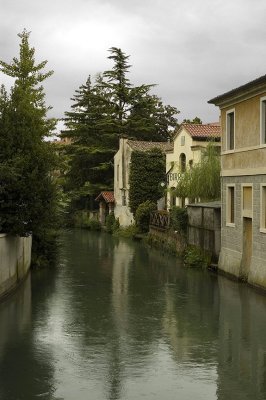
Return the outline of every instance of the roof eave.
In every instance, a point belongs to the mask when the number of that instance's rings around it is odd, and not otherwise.
[[[228,92],[218,96],[208,101],[209,104],[213,104],[220,107],[221,108],[228,106],[233,103],[237,103],[246,99],[262,93],[266,91],[266,76],[262,77],[260,81],[255,81],[239,87]]]

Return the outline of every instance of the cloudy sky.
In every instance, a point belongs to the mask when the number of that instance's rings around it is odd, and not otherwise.
[[[62,118],[65,111],[70,109],[72,93],[89,77],[112,67],[112,63],[107,59],[109,47],[119,47],[130,56],[131,69],[130,77],[133,84],[156,83],[155,93],[167,104],[175,105],[180,111],[179,120],[198,116],[205,122],[218,121],[219,113],[215,106],[206,103],[210,99],[260,76],[266,74],[266,0],[42,0],[0,0],[1,21],[0,28],[0,59],[9,62],[13,57],[18,55],[19,41],[17,34],[25,28],[31,32],[30,43],[36,50],[36,61],[48,60],[48,68],[54,70],[54,75],[46,81],[45,87],[47,103],[53,107],[51,116]],[[11,84],[9,80],[0,73],[0,83]]]

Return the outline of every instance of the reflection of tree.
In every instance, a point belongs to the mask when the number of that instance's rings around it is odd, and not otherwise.
[[[39,292],[37,301],[32,306],[31,299],[31,285],[30,276],[17,292],[10,298],[5,303],[1,304],[0,311],[1,330],[0,349],[2,349],[0,357],[0,399],[17,400],[15,399],[27,400],[32,399],[41,394],[43,399],[50,399],[54,391],[53,373],[54,373],[52,358],[50,353],[46,348],[45,352],[35,346],[34,327],[38,314],[39,300],[44,308],[44,302],[43,295]],[[3,333],[6,333],[5,339]],[[47,283],[42,281],[43,284]]]

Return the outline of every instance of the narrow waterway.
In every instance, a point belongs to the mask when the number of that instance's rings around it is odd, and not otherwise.
[[[246,286],[208,272],[183,268],[174,257],[166,256],[155,250],[149,250],[139,243],[113,238],[109,235],[84,231],[75,231],[64,233],[59,266],[55,271],[34,272],[14,295],[0,304],[0,400],[30,400],[34,399],[55,400],[136,400],[140,399],[187,400],[266,400],[266,297]]]

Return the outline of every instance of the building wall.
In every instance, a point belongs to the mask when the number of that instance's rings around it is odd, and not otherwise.
[[[32,240],[31,236],[27,237],[10,236],[5,234],[0,234],[0,297],[6,294],[18,285],[18,284],[27,274],[29,270],[31,262],[31,248]]]
[[[166,153],[166,173],[171,169],[168,175],[167,190],[167,194],[166,198],[167,204],[167,209],[171,208],[171,205],[182,206],[182,202],[180,198],[175,198],[173,203],[171,193],[171,188],[175,188],[177,184],[178,179],[178,175],[181,171],[180,160],[180,155],[183,153],[186,157],[186,168],[190,168],[191,166],[196,164],[200,162],[201,158],[202,152],[207,146],[209,142],[207,141],[199,141],[193,140],[190,134],[183,128],[175,138],[174,141],[174,148],[173,152]],[[189,199],[185,199],[185,204],[189,204]],[[220,142],[216,144],[220,146]]]
[[[131,156],[132,150],[127,143],[127,139],[120,139],[120,144],[118,152],[114,155],[114,192],[115,204],[114,213],[116,218],[119,218],[120,226],[128,226],[134,222],[134,217],[129,208],[129,173]]]
[[[234,104],[232,100],[226,107],[221,109],[222,141],[222,218],[221,241],[221,250],[219,262],[219,268],[223,271],[241,279],[245,280],[254,285],[266,288],[266,233],[262,232],[260,224],[261,212],[261,184],[266,184],[266,146],[260,144],[260,116],[261,98],[266,96],[266,92],[237,102]],[[234,109],[235,117],[235,146],[234,150],[226,150],[226,124],[227,112]],[[252,187],[252,209],[247,216],[243,208],[243,185],[250,184]],[[234,202],[235,212],[235,219],[234,224],[228,223],[228,209],[230,208],[228,194],[228,185],[234,185],[235,189],[235,198]]]
[[[250,174],[265,173],[266,167],[266,158],[265,145],[260,146],[260,99],[266,96],[266,92],[254,97],[229,106],[221,110],[222,140],[222,153],[223,151],[222,163],[223,175],[229,175]],[[226,151],[226,112],[233,109],[235,113],[235,151]],[[261,171],[263,167],[265,171]]]
[[[222,177],[222,219],[221,238],[222,244],[219,262],[219,269],[236,277],[246,280],[251,284],[266,288],[266,233],[261,232],[260,227],[260,217],[261,195],[260,187],[261,183],[266,183],[266,174],[264,175],[230,177]],[[251,258],[249,268],[245,268],[244,251],[249,245],[249,241],[244,241],[244,225],[243,204],[243,184],[251,184],[253,191],[251,220],[252,220]],[[235,185],[235,221],[234,226],[227,223],[226,214],[227,216],[227,185]]]
[[[188,205],[187,209],[188,213],[188,232],[187,239],[189,245],[193,245],[209,253],[212,257],[212,261],[217,262],[219,256],[221,245],[221,207],[220,202],[212,202],[208,203],[200,203],[192,205]]]

